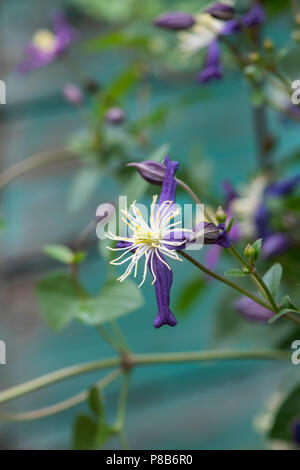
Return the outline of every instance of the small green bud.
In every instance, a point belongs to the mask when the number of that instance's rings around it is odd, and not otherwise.
[[[251,63],[255,63],[259,62],[260,58],[261,58],[258,52],[251,52],[249,55],[249,59]]]
[[[250,274],[251,270],[251,269],[247,267],[243,267],[242,269],[243,273],[248,274]]]
[[[220,223],[224,223],[226,220],[227,216],[225,212],[221,206],[219,206],[217,210],[215,215],[216,217],[217,222]]]
[[[274,48],[274,44],[271,39],[267,38],[266,38],[263,43],[264,49],[268,51],[272,51]]]
[[[255,249],[252,245],[248,244],[245,249],[244,252],[245,256],[251,259],[253,259],[254,258],[256,253]]]

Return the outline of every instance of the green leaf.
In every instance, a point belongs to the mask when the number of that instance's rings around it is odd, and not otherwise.
[[[290,308],[290,309],[298,311],[299,310],[297,306],[291,300],[289,295],[285,295],[281,300],[279,306],[280,310]]]
[[[187,310],[199,297],[204,291],[206,284],[201,278],[195,278],[197,279],[190,280],[185,284],[183,288],[180,292],[176,305],[179,312],[183,312]]]
[[[226,276],[237,277],[243,277],[247,276],[247,273],[243,272],[243,270],[239,268],[235,268],[230,270],[229,270],[224,273]]]
[[[282,275],[282,266],[278,263],[276,263],[264,274],[263,279],[270,291],[273,297],[275,297],[278,292],[278,290],[280,286]]]
[[[67,326],[72,319],[76,318],[79,312],[79,307],[80,305],[77,296],[77,292],[75,284],[72,278],[68,275],[59,273],[50,276],[40,281],[37,286],[37,294],[39,302],[41,306],[42,313],[45,319],[52,328],[56,330],[61,330]]]
[[[114,280],[107,282],[97,297],[89,298],[81,304],[81,308],[78,317],[83,323],[90,325],[99,325],[111,320],[125,315],[139,308],[143,305],[143,297],[141,292],[133,281],[127,279],[124,283],[120,283]]]
[[[88,416],[84,415],[79,415],[76,419],[74,427],[73,438],[73,448],[76,450],[92,450],[97,449],[96,440],[97,442],[98,425],[93,419]]]
[[[107,423],[105,421],[102,417],[97,421],[86,415],[79,415],[76,419],[74,427],[73,436],[73,448],[76,450],[96,450],[101,448],[109,438],[116,434],[115,429]]]
[[[257,239],[252,245],[252,246],[255,250],[254,260],[256,261],[259,257],[261,252],[262,241],[263,239],[261,238],[259,239]]]
[[[275,416],[274,423],[270,432],[269,437],[272,439],[287,440],[287,441],[291,440],[291,425],[294,419],[299,419],[300,415],[300,387],[299,385],[291,391],[279,408]]]
[[[63,245],[54,244],[52,245],[47,245],[43,246],[43,250],[46,255],[59,261],[66,264],[70,264],[73,262],[74,258],[74,254],[71,249]]]
[[[134,200],[138,200],[142,198],[150,184],[142,178],[137,171],[131,178],[126,186],[125,185],[124,194],[127,195],[128,204],[132,203]],[[150,154],[149,159],[153,161],[162,161],[168,152],[170,148],[170,144],[163,144]]]
[[[104,412],[104,404],[102,395],[98,388],[94,386],[90,389],[89,398],[89,404],[92,411],[98,416],[102,416]]]
[[[281,317],[288,313],[300,313],[297,311],[295,311],[289,308],[284,309],[280,310],[281,311],[269,319],[268,323],[271,324],[278,320]]]
[[[68,197],[68,209],[72,212],[76,212],[80,210],[85,207],[92,195],[95,191],[102,177],[102,173],[100,169],[93,166],[89,166],[79,170],[75,176],[70,187]]]

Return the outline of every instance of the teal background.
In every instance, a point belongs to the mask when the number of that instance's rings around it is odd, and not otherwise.
[[[87,209],[75,216],[67,212],[66,201],[68,189],[77,168],[69,164],[61,164],[46,170],[35,171],[8,186],[1,194],[1,211],[8,224],[6,233],[2,237],[0,336],[7,344],[7,366],[0,366],[0,383],[3,388],[68,365],[112,355],[95,330],[75,323],[59,334],[50,331],[39,315],[34,294],[34,283],[52,264],[42,255],[40,246],[47,243],[65,243],[71,240],[93,216],[99,203],[113,198],[116,188],[111,181],[102,181],[95,196]],[[263,448],[262,438],[253,430],[253,418],[269,396],[295,370],[290,366],[262,361],[226,362],[220,363],[150,366],[134,371],[127,415],[127,429],[132,448],[172,449]],[[124,65],[117,51],[102,57],[84,56],[80,50],[73,50],[70,57],[47,68],[23,77],[14,72],[24,44],[35,30],[44,23],[50,9],[61,2],[11,1],[1,3],[2,75],[7,84],[7,105],[1,112],[1,170],[39,151],[63,147],[66,136],[81,125],[81,113],[63,102],[61,87],[73,76],[71,71],[76,61],[93,76],[108,82]],[[156,144],[171,143],[171,155],[184,165],[191,148],[201,149],[213,166],[212,181],[214,190],[221,195],[220,184],[225,177],[236,183],[244,181],[255,169],[255,146],[247,88],[239,75],[229,70],[224,81],[209,86],[209,98],[178,112],[154,137]],[[223,288],[211,282],[204,296],[179,323],[176,328],[155,330],[152,326],[156,307],[154,291],[148,283],[143,288],[146,306],[119,321],[134,352],[177,351],[224,347],[268,347],[267,328],[249,325],[250,338],[217,340],[214,332],[215,314]],[[87,408],[83,405],[39,422],[0,424],[0,444],[2,448],[69,448],[71,425],[76,413]],[[36,408],[57,402],[89,386],[102,375],[93,374],[51,387],[9,404],[5,409],[16,411]],[[152,107],[162,101],[173,107],[179,95],[185,91],[191,92],[196,86],[191,78],[185,83],[168,83],[152,77]],[[297,147],[300,139],[296,124],[282,124],[279,115],[270,114],[271,129],[279,136],[276,159]],[[90,291],[95,291],[105,281],[105,264],[95,248],[82,268],[81,276]],[[175,299],[182,281],[195,275],[195,268],[185,265],[174,266],[173,309],[176,313]],[[289,18],[281,17],[274,20],[271,28],[279,45],[287,40]],[[105,393],[109,417],[114,418],[119,382],[108,387]],[[83,24],[83,37],[89,34],[89,28]],[[134,103],[128,101],[128,109],[135,113]],[[119,445],[116,440],[109,443],[110,449]]]

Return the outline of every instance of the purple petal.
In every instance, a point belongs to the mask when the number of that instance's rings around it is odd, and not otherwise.
[[[300,182],[300,175],[296,175],[296,176],[277,182],[273,183],[267,188],[266,193],[269,196],[284,196],[290,194],[297,186]]]
[[[214,79],[221,79],[223,75],[223,69],[221,63],[221,59],[219,42],[215,39],[209,46],[207,50],[207,54],[206,61],[205,65],[201,72],[198,74],[197,79],[200,83],[206,83]]]
[[[168,12],[161,15],[155,20],[154,24],[159,27],[172,30],[180,30],[187,29],[191,27],[195,24],[195,20],[193,16],[187,13],[179,11],[173,12]]]
[[[204,263],[207,268],[211,270],[215,270],[219,261],[221,255],[222,249],[222,247],[218,245],[214,245],[210,247],[209,247],[206,253]],[[210,281],[212,278],[209,276]]]
[[[267,323],[270,318],[274,315],[271,311],[261,306],[251,299],[247,297],[242,297],[234,303],[236,310],[245,318],[250,321],[262,323]]]
[[[234,19],[227,21],[224,26],[224,27],[221,32],[220,35],[225,36],[231,35],[240,32],[241,28],[241,27],[238,21]]]
[[[262,203],[257,210],[256,214],[255,215],[255,222],[257,230],[259,237],[264,238],[265,238],[271,234],[271,230],[269,224],[269,219],[270,215],[269,210],[266,205]]]
[[[172,285],[173,277],[172,271],[155,255],[153,258],[153,271],[156,277],[155,287],[158,310],[154,323],[154,328],[159,328],[164,325],[174,326],[177,324],[177,320],[173,315],[169,307],[170,301],[170,290]],[[163,260],[165,259],[160,255]]]
[[[263,240],[262,247],[262,255],[264,258],[268,258],[280,256],[282,254],[287,251],[290,246],[290,239],[287,235],[280,233],[276,233],[269,235],[267,238]]]
[[[265,12],[262,6],[258,4],[255,4],[249,12],[242,17],[242,22],[245,27],[252,27],[261,24],[265,21],[266,17],[266,16]]]
[[[123,109],[119,107],[113,107],[108,110],[105,117],[108,122],[112,124],[120,124],[124,122],[126,115],[125,117],[125,113]]]
[[[175,161],[170,160],[169,156],[166,156],[164,162],[166,166],[166,171],[163,182],[159,202],[159,206],[165,201],[171,201],[175,202],[175,196],[176,192],[177,182],[175,178],[175,174],[179,167],[179,163]]]
[[[228,208],[231,202],[239,196],[238,192],[236,191],[230,181],[225,180],[222,185],[226,196],[226,200],[225,207]]]

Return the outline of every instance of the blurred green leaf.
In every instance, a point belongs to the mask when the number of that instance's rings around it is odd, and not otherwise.
[[[102,416],[104,412],[104,404],[102,395],[98,388],[94,386],[90,389],[89,400],[89,404],[92,411],[98,416]]]
[[[76,318],[79,312],[79,302],[77,297],[78,293],[74,281],[68,274],[57,273],[49,276],[39,282],[37,286],[37,294],[43,315],[45,319],[52,328],[56,330],[61,330],[69,324],[72,319]]]
[[[74,254],[73,263],[79,264],[80,263],[84,261],[86,257],[87,253],[83,251],[79,251],[75,253]]]
[[[224,272],[225,276],[238,277],[243,277],[247,276],[247,273],[243,272],[243,270],[239,268],[234,268]]]
[[[123,31],[109,31],[108,33],[100,35],[99,36],[89,40],[85,44],[88,52],[98,52],[99,50],[111,48],[116,47],[132,47],[132,46],[145,48],[149,43],[149,39],[144,36],[131,35]]]
[[[270,291],[273,297],[276,297],[276,295],[280,286],[282,275],[282,266],[278,263],[276,263],[264,274],[263,279]]]
[[[178,295],[178,299],[176,304],[178,312],[183,312],[190,308],[201,295],[203,294],[206,283],[199,277],[188,281],[183,287]]]
[[[66,264],[70,264],[73,262],[74,258],[74,254],[71,249],[66,246],[57,244],[49,245],[51,244],[47,245],[43,245],[43,252],[50,257],[59,261]]]
[[[281,317],[287,314],[288,313],[293,313],[293,312],[298,314],[300,312],[296,311],[291,310],[293,309],[288,308],[284,309],[280,310],[281,311],[269,319],[268,323],[271,324],[278,320]]]
[[[133,281],[127,279],[124,283],[120,283],[116,280],[107,282],[97,297],[91,297],[82,302],[78,318],[87,325],[98,325],[127,314],[139,308],[143,305],[143,297],[141,292]]]
[[[68,209],[72,212],[76,212],[80,210],[85,207],[89,200],[92,195],[96,189],[103,176],[102,171],[97,167],[89,166],[82,169],[80,169],[74,178],[71,185],[68,196]]]
[[[285,440],[290,441],[292,436],[291,435],[291,426],[294,419],[299,419],[300,415],[300,387],[299,385],[291,391],[281,405],[278,410],[275,416],[274,423],[270,432],[269,437],[273,439]]]

